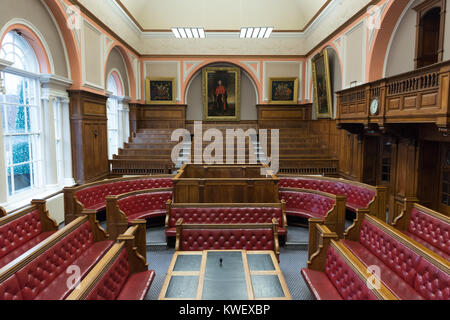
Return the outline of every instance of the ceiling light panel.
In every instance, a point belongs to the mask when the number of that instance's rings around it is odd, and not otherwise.
[[[205,32],[203,28],[199,28],[179,27],[175,27],[177,28],[172,28],[172,31],[174,35],[177,39],[192,39],[205,38]]]
[[[272,27],[242,27],[240,31],[240,38],[249,38],[256,39],[269,38],[274,28]]]

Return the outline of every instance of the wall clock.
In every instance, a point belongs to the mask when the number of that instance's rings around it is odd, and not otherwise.
[[[375,99],[372,99],[370,106],[370,111],[371,115],[377,115],[379,111],[379,99],[377,98],[373,98]]]

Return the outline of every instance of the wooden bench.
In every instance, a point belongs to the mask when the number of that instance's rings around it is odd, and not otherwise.
[[[272,223],[274,217],[277,221],[277,232],[280,237],[286,238],[287,234],[287,224],[284,201],[277,203],[264,204],[258,203],[244,204],[246,203],[232,204],[227,203],[221,204],[191,203],[185,204],[173,203],[169,200],[166,205],[166,218],[165,222],[166,232],[166,239],[172,237],[176,237],[176,224],[179,219],[183,219],[184,224],[238,224],[261,223]]]
[[[2,207],[0,205],[0,218],[6,216],[7,214],[6,210]]]
[[[372,284],[371,278],[372,274],[367,269],[342,243],[337,241],[338,238],[336,233],[332,232],[324,225],[316,225],[321,236],[319,246],[308,262],[308,268],[302,268],[301,273],[306,283],[317,300],[396,300],[396,297],[381,283],[378,287]]]
[[[148,265],[146,261],[146,225],[145,220],[137,220],[132,222],[132,226],[126,230],[126,232],[118,237],[117,242],[104,256],[84,279],[76,289],[68,296],[66,300],[143,300],[147,294],[154,279],[155,275],[154,270],[148,270]]]
[[[79,217],[72,222],[43,241],[7,265],[0,269],[0,300],[61,300],[67,297],[75,287],[76,283],[69,280],[75,275],[70,272],[71,267],[78,270],[80,279],[84,278],[94,266],[109,249],[114,242],[107,240],[107,233],[99,226],[94,214]]]
[[[98,211],[106,209],[105,197],[111,195],[117,195],[133,191],[156,188],[167,188],[173,186],[171,175],[159,175],[155,176],[129,177],[125,178],[109,179],[74,187],[64,187],[65,224],[67,224],[82,214],[83,209],[92,209]]]
[[[166,215],[166,202],[172,199],[172,188],[155,188],[153,189],[142,190],[125,193],[118,195],[106,197],[106,205],[107,227],[110,239],[114,240],[127,229],[131,221],[141,219],[147,219]]]
[[[353,181],[348,180],[316,176],[279,175],[280,180],[279,187],[282,188],[299,188],[315,190],[337,195],[346,195],[346,208],[351,211],[355,212],[359,209],[369,209],[371,215],[373,215],[384,221],[386,220],[387,187],[383,186],[373,186]]]
[[[417,299],[436,300],[450,300],[450,262],[438,255],[377,218],[360,210],[352,226],[347,229],[343,243],[365,266],[377,266],[380,271],[380,280],[387,287],[400,299],[413,300]]]
[[[46,207],[46,200],[33,200],[30,205],[23,209],[19,210],[0,218],[0,268],[6,265],[46,239],[58,230],[58,224],[50,217]]]
[[[393,221],[393,226],[409,237],[448,260],[450,260],[450,218],[444,215],[418,204],[418,200],[414,198],[412,199],[405,199],[405,206],[403,212]]]
[[[193,251],[216,250],[270,250],[274,252],[279,261],[279,246],[277,230],[278,228],[278,221],[273,218],[272,223],[256,224],[183,224],[183,219],[178,219],[176,227],[176,240],[175,251]]]

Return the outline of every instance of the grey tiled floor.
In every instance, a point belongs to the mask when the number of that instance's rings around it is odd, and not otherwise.
[[[174,249],[159,245],[154,245],[165,241],[164,231],[164,227],[147,228],[147,243],[151,245],[147,247],[147,260],[149,264],[149,269],[155,270],[156,275],[146,299],[150,300],[154,300],[158,299],[159,294],[163,285],[170,262],[174,253]],[[314,298],[305,283],[300,273],[301,268],[306,267],[307,259],[307,250],[297,249],[289,247],[285,247],[280,249],[280,267],[287,283],[291,295],[294,300],[310,300]],[[289,227],[288,231],[288,235],[292,234],[293,239],[297,242],[303,242],[306,233],[307,240],[307,229],[299,227]]]

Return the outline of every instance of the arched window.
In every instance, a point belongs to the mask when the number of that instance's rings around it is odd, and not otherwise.
[[[417,28],[416,51],[415,65],[417,69],[423,67],[442,61],[443,55],[444,30],[445,16],[445,1],[441,0],[427,0],[414,8],[418,12],[417,17]]]
[[[35,53],[24,37],[17,32],[13,31],[6,34],[1,44],[0,59],[6,60],[13,63],[9,71],[2,72],[1,77],[4,81],[5,92],[0,92],[0,108],[2,123],[0,130],[2,137],[5,157],[6,170],[9,197],[42,184],[41,117],[40,87],[37,75],[31,75],[39,72],[39,67]],[[26,73],[20,71],[28,71]]]
[[[120,107],[120,102],[118,97],[123,95],[121,82],[119,74],[114,70],[109,76],[107,80],[107,90],[112,94],[109,98],[107,102],[108,133],[108,151],[110,159],[112,159],[112,156],[118,152],[120,142],[120,135],[119,131],[120,127],[119,111]]]

